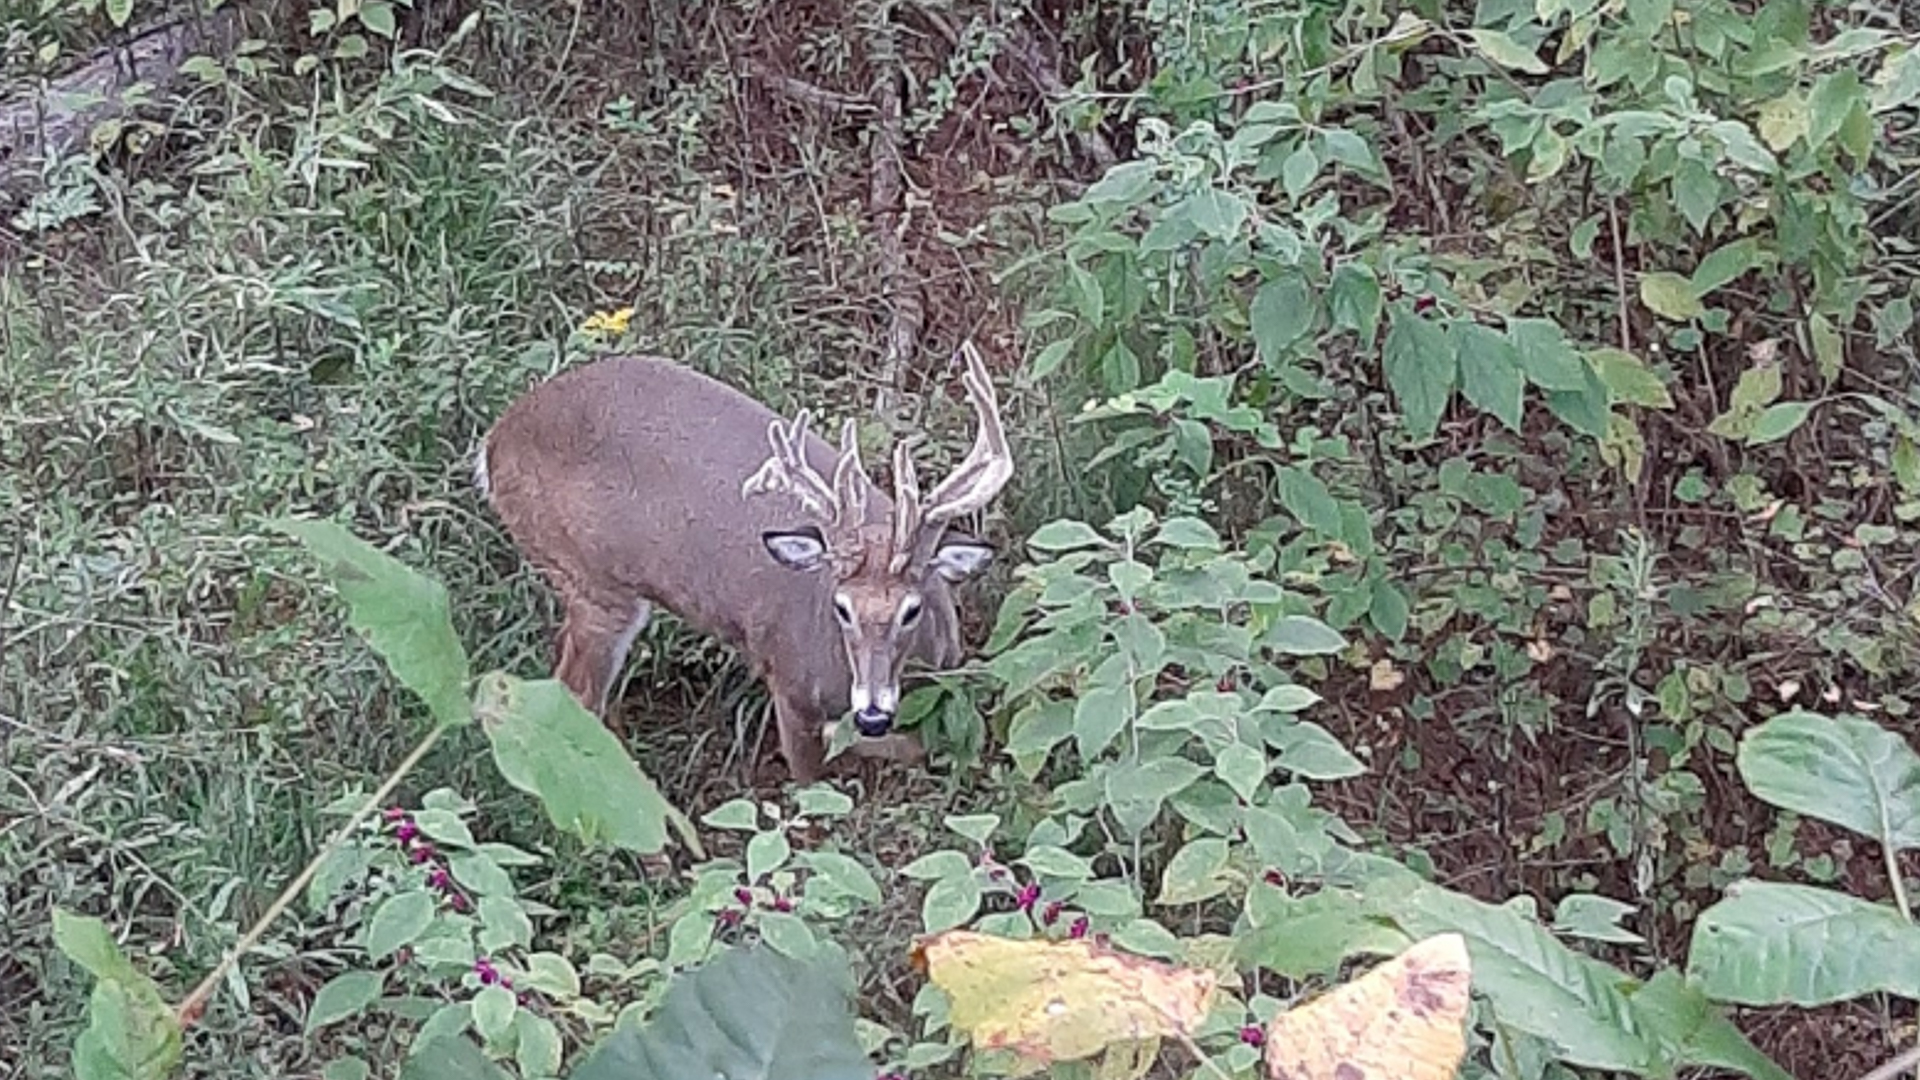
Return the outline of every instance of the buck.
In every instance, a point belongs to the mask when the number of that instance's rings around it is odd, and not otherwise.
[[[656,606],[737,648],[770,692],[782,753],[795,780],[811,783],[822,772],[827,726],[852,712],[858,754],[912,760],[922,753],[916,740],[892,730],[909,662],[950,669],[963,655],[953,588],[990,564],[995,548],[955,526],[993,501],[1011,477],[1012,463],[995,392],[978,352],[968,344],[963,382],[976,416],[976,437],[961,464],[923,497],[907,444],[894,445],[891,498],[868,477],[849,419],[838,450],[810,429],[812,415],[803,408],[790,423],[739,390],[665,358],[622,357],[599,360],[558,374],[516,400],[483,438],[475,462],[475,481],[525,559],[542,573],[563,600],[564,618],[556,636],[555,675],[589,711],[605,719],[608,694]]]

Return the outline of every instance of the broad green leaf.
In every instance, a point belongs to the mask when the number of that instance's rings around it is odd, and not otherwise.
[[[1807,401],[1776,403],[1766,408],[1755,420],[1747,439],[1748,445],[1763,445],[1786,437],[1799,428],[1808,417],[1816,403]]]
[[[1328,887],[1299,897],[1274,888],[1256,888],[1248,893],[1246,911],[1249,928],[1234,936],[1233,957],[1244,966],[1257,965],[1298,981],[1335,973],[1350,956],[1395,954],[1412,943],[1407,935],[1374,916],[1356,894]]]
[[[514,992],[499,985],[485,986],[473,997],[472,1019],[475,1031],[489,1044],[499,1041],[512,1026],[518,1007]]]
[[[1674,170],[1671,186],[1675,204],[1697,234],[1705,235],[1708,220],[1721,203],[1723,186],[1719,176],[1705,164],[1691,159],[1683,159]]]
[[[1027,545],[1043,552],[1054,552],[1086,547],[1103,546],[1106,542],[1102,536],[1090,526],[1077,520],[1064,519],[1050,522],[1035,530],[1027,539]]]
[[[1093,327],[1101,327],[1104,310],[1104,294],[1099,280],[1073,260],[1067,262],[1067,281],[1073,306],[1084,322]]]
[[[1289,198],[1297,203],[1305,194],[1319,174],[1321,163],[1310,141],[1304,139],[1295,150],[1282,163],[1282,184]]]
[[[1704,310],[1699,296],[1688,279],[1670,272],[1656,272],[1643,275],[1640,281],[1640,296],[1644,304],[1656,314],[1671,321],[1687,321],[1698,317]]]
[[[1252,800],[1260,783],[1268,774],[1269,763],[1262,751],[1243,743],[1235,742],[1222,747],[1214,756],[1214,773],[1242,800]]]
[[[465,723],[471,715],[467,692],[468,658],[451,621],[446,588],[328,521],[281,519],[274,527],[300,541],[318,561],[349,609],[349,624],[386,663],[396,679],[424,699],[436,721],[443,725]]]
[[[555,1022],[529,1010],[520,1010],[515,1017],[515,1061],[522,1076],[530,1080],[558,1075],[563,1055],[562,1040]]]
[[[694,853],[703,851],[691,823],[665,800],[651,779],[641,772],[610,730],[580,704],[558,680],[525,681],[497,671],[481,679],[476,707],[500,772],[509,784],[538,798],[553,824],[590,844],[607,843],[645,855],[665,849],[669,821]]]
[[[1337,265],[1328,286],[1326,296],[1330,316],[1335,326],[1355,332],[1364,348],[1370,348],[1375,339],[1382,313],[1382,290],[1372,267],[1365,263],[1350,260]]]
[[[105,10],[112,24],[117,28],[122,28],[126,27],[131,16],[133,5],[133,0],[105,0]]]
[[[1778,363],[1763,360],[1741,374],[1731,396],[1728,409],[1708,425],[1709,433],[1728,439],[1744,439],[1749,436],[1762,412],[1777,398],[1782,386],[1782,376]]]
[[[395,12],[388,0],[364,0],[359,9],[358,17],[363,26],[380,37],[391,40],[395,37],[397,26]]]
[[[872,875],[863,864],[843,853],[826,851],[805,852],[799,860],[812,871],[815,880],[836,890],[874,905],[882,903],[882,895]],[[810,883],[810,889],[817,886]]]
[[[1202,767],[1184,758],[1161,758],[1143,762],[1118,762],[1105,771],[1104,777],[1108,807],[1126,836],[1138,836],[1157,818],[1166,800],[1186,788],[1205,773]]]
[[[1505,32],[1487,28],[1473,28],[1466,32],[1479,52],[1489,60],[1500,66],[1536,75],[1546,75],[1550,69],[1535,53],[1521,45]]]
[[[1588,359],[1614,400],[1650,408],[1671,408],[1673,404],[1670,394],[1657,374],[1635,355],[1616,348],[1602,347],[1588,352]]]
[[[1307,470],[1294,466],[1284,466],[1279,471],[1279,496],[1283,507],[1300,523],[1327,538],[1340,538],[1342,531],[1342,519],[1339,506],[1324,483]]]
[[[1807,137],[1810,148],[1817,151],[1840,131],[1855,106],[1865,101],[1865,91],[1858,74],[1852,67],[1843,66],[1820,78],[1808,98],[1809,117]]]
[[[1287,272],[1261,286],[1250,305],[1249,318],[1257,351],[1264,363],[1275,364],[1284,358],[1286,348],[1305,334],[1311,327],[1314,315],[1313,300],[1299,274]]]
[[[1222,542],[1216,530],[1205,521],[1190,517],[1169,518],[1162,524],[1155,536],[1155,542],[1179,548],[1215,551],[1221,550]]]
[[[1215,188],[1208,188],[1191,196],[1171,213],[1182,212],[1204,233],[1217,240],[1230,240],[1237,236],[1248,215],[1247,205],[1238,195]]]
[[[747,874],[750,881],[758,882],[768,875],[784,866],[791,856],[791,847],[783,829],[757,833],[749,840],[746,853]]]
[[[1623,944],[1642,944],[1645,938],[1619,925],[1623,918],[1637,910],[1634,905],[1596,894],[1574,893],[1562,897],[1555,909],[1553,930],[1564,935],[1598,941]]]
[[[1547,319],[1514,318],[1507,321],[1507,335],[1514,347],[1520,365],[1528,379],[1543,390],[1580,392],[1587,388],[1589,368],[1578,352],[1574,349],[1557,323]]]
[[[1824,314],[1816,312],[1808,318],[1808,330],[1816,365],[1824,381],[1830,384],[1837,378],[1844,364],[1844,343],[1840,334]]]
[[[321,1080],[368,1080],[371,1074],[371,1067],[364,1059],[350,1055],[333,1059],[322,1069]]]
[[[1730,887],[1726,898],[1704,911],[1696,922],[1689,951],[1689,974],[1715,999],[1751,1006],[1789,1004],[1811,1008],[1883,992],[1910,999],[1920,998],[1920,927],[1906,921],[1893,908],[1829,890],[1790,884],[1745,880]]]
[[[1073,730],[1077,750],[1083,761],[1091,762],[1106,749],[1134,717],[1135,701],[1131,685],[1096,686],[1084,692],[1075,706]]]
[[[416,940],[432,922],[435,903],[433,895],[422,889],[412,889],[389,897],[375,909],[368,923],[365,946],[370,960],[378,961]]]
[[[1323,655],[1337,652],[1346,646],[1345,639],[1321,620],[1307,616],[1287,616],[1276,622],[1261,639],[1261,644],[1288,655]]]
[[[1521,426],[1525,380],[1514,347],[1503,333],[1475,323],[1462,321],[1453,325],[1451,333],[1458,356],[1460,385],[1463,396],[1475,406],[1499,419],[1509,429],[1518,432]]]
[[[1760,105],[1758,126],[1761,136],[1774,152],[1784,151],[1796,141],[1809,133],[1811,124],[1811,114],[1806,100],[1796,92],[1790,92]]]
[[[1304,779],[1320,781],[1333,781],[1364,775],[1367,767],[1333,735],[1320,725],[1305,720],[1293,720],[1267,728],[1267,739],[1280,753],[1277,765]]]
[[[758,832],[760,813],[757,803],[753,799],[737,798],[716,807],[700,818],[702,823],[712,828],[745,832]]]
[[[469,1039],[457,1032],[421,1038],[413,1044],[408,1059],[401,1070],[399,1080],[512,1080],[507,1072],[487,1058],[484,1052]]]
[[[1406,428],[1414,439],[1423,441],[1434,436],[1454,389],[1459,367],[1453,339],[1439,322],[1422,317],[1409,304],[1399,303],[1390,308],[1389,329],[1384,345],[1383,358],[1387,381],[1403,411]]]
[[[982,892],[978,881],[970,874],[939,878],[928,890],[922,902],[922,917],[926,933],[935,933],[968,923],[978,911],[982,897]]]
[[[59,951],[88,972],[95,979],[86,1010],[87,1025],[73,1043],[72,1066],[75,1080],[168,1080],[181,1059],[182,1030],[173,1010],[168,1006],[157,984],[128,961],[101,920],[54,908],[52,937]]]
[[[1763,253],[1758,242],[1750,237],[1723,245],[1711,253],[1696,267],[1690,281],[1691,293],[1697,297],[1702,297],[1738,279],[1763,263]]]
[[[1831,718],[1799,709],[1773,717],[1743,736],[1735,760],[1743,781],[1756,797],[1786,810],[1837,824],[1894,850],[1920,849],[1920,758],[1906,738],[1863,717],[1845,714]]]
[[[1217,896],[1226,889],[1228,882],[1225,872],[1229,856],[1227,840],[1219,837],[1200,837],[1185,844],[1169,861],[1163,873],[1160,893],[1155,902],[1163,906],[1196,903]]]
[[[383,977],[381,973],[370,971],[346,971],[332,978],[317,991],[312,1001],[304,1031],[308,1035],[334,1022],[361,1014],[381,995]]]

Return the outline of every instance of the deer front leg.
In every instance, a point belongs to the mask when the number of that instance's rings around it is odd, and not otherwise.
[[[621,604],[570,596],[565,601],[565,617],[558,635],[555,675],[587,710],[604,719],[613,681],[622,670],[633,641],[646,624],[651,606],[644,600]]]
[[[812,784],[820,778],[824,764],[823,727],[811,711],[801,706],[787,696],[776,692],[773,699],[780,746],[793,780],[800,785]]]

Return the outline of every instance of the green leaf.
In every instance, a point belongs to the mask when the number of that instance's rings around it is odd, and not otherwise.
[[[106,0],[105,10],[113,26],[117,28],[125,28],[131,16],[133,5],[133,0]]]
[[[1514,346],[1520,366],[1530,382],[1544,390],[1579,392],[1585,390],[1589,376],[1589,367],[1568,341],[1558,324],[1548,319],[1514,318],[1507,321],[1507,337]]]
[[[1458,357],[1461,392],[1468,401],[1499,419],[1509,429],[1517,432],[1521,426],[1525,381],[1514,346],[1499,332],[1476,323],[1460,322],[1453,325],[1451,332]]]
[[[167,1080],[181,1059],[182,1035],[179,1023],[156,983],[128,961],[101,920],[54,908],[52,937],[59,951],[95,978],[86,1012],[87,1025],[72,1045],[72,1064],[75,1080]]]
[[[1320,171],[1321,163],[1310,141],[1303,140],[1293,152],[1287,156],[1282,165],[1282,184],[1289,198],[1297,203],[1311,186]]]
[[[1184,845],[1169,861],[1163,873],[1160,893],[1155,902],[1164,906],[1197,903],[1218,895],[1226,889],[1228,883],[1225,873],[1229,852],[1227,840],[1217,837],[1200,837]]]
[[[1671,408],[1673,404],[1670,394],[1657,374],[1635,355],[1616,348],[1604,347],[1587,353],[1588,359],[1614,400],[1652,408]]]
[[[562,1062],[563,1046],[557,1027],[552,1021],[529,1010],[522,1010],[517,1013],[514,1025],[516,1038],[515,1061],[522,1076],[529,1079],[557,1076]]]
[[[385,0],[364,0],[359,10],[358,17],[363,26],[380,37],[391,40],[395,37],[397,27],[395,13],[390,3]]]
[[[1342,262],[1334,271],[1326,293],[1329,313],[1335,326],[1355,332],[1364,347],[1371,346],[1376,336],[1382,312],[1382,289],[1371,266],[1357,261]]]
[[[1535,53],[1521,45],[1505,32],[1488,28],[1474,28],[1467,31],[1477,50],[1487,59],[1500,66],[1536,75],[1546,75],[1550,69]]]
[[[364,1059],[349,1055],[333,1059],[322,1069],[321,1080],[367,1080],[371,1073],[371,1067]]]
[[[660,1006],[641,1027],[621,1025],[578,1066],[568,1080],[681,1080],[698,1077],[725,1077],[729,1080],[873,1080],[874,1066],[861,1049],[850,1001],[852,990],[849,966],[824,951],[805,960],[793,959],[767,947],[730,949],[707,964],[672,979]]]
[[[792,853],[790,844],[783,830],[756,833],[748,842],[746,854],[747,873],[749,880],[756,882],[785,865]]]
[[[1767,407],[1757,418],[1747,439],[1748,445],[1763,445],[1786,437],[1799,428],[1809,416],[1816,402],[1799,401],[1776,403]]]
[[[1743,439],[1749,436],[1760,413],[1778,397],[1782,386],[1782,376],[1778,363],[1763,359],[1743,372],[1731,395],[1728,409],[1709,424],[1708,431],[1723,438]]]
[[[980,885],[971,874],[939,878],[927,891],[922,903],[922,916],[926,933],[936,933],[962,925],[971,920],[978,911],[982,896]]]
[[[475,996],[472,1003],[472,1020],[475,1031],[489,1044],[499,1041],[512,1026],[518,1008],[514,992],[498,985],[483,987]]]
[[[1383,577],[1373,583],[1368,617],[1376,629],[1390,641],[1399,642],[1406,633],[1410,617],[1410,608],[1408,598],[1401,588]]]
[[[1718,248],[1701,261],[1693,273],[1690,284],[1692,295],[1702,297],[1738,279],[1762,264],[1763,253],[1757,240],[1747,238],[1728,243]]]
[[[1279,620],[1262,638],[1262,644],[1288,655],[1324,655],[1338,652],[1346,646],[1344,638],[1321,620],[1307,616],[1288,616]]]
[[[1312,325],[1314,313],[1313,301],[1302,278],[1295,273],[1287,273],[1265,283],[1256,293],[1248,311],[1257,352],[1264,363],[1272,365],[1284,358],[1286,348],[1305,334]]]
[[[1076,262],[1070,260],[1067,265],[1069,287],[1073,304],[1080,317],[1091,327],[1101,326],[1104,309],[1104,295],[1099,281]]]
[[[1094,546],[1104,546],[1106,542],[1097,531],[1087,524],[1076,520],[1065,519],[1048,522],[1033,532],[1026,541],[1028,546],[1044,552],[1054,552]]]
[[[510,946],[528,947],[531,943],[533,931],[531,920],[517,899],[505,896],[490,895],[481,897],[476,904],[476,911],[481,921],[480,946],[489,952],[500,951]]]
[[[1183,758],[1161,758],[1143,762],[1120,762],[1107,769],[1104,777],[1107,802],[1115,821],[1127,837],[1139,836],[1158,816],[1166,800],[1184,789],[1205,773],[1202,767]]]
[[[1096,686],[1085,691],[1075,705],[1073,731],[1077,751],[1084,762],[1090,762],[1105,750],[1134,717],[1135,701],[1132,688],[1127,685],[1114,686]]]
[[[712,828],[752,833],[758,831],[760,814],[758,805],[753,799],[737,798],[716,807],[700,818],[702,823]]]
[[[1030,371],[1035,380],[1043,379],[1056,370],[1071,353],[1074,343],[1073,338],[1064,338],[1049,343],[1039,352],[1030,365]]]
[[[1701,162],[1684,158],[1674,170],[1671,185],[1675,204],[1697,234],[1705,234],[1708,221],[1721,202],[1722,182],[1714,171]]]
[[[313,998],[304,1031],[308,1035],[334,1022],[358,1015],[366,1010],[381,995],[383,978],[382,973],[369,971],[347,971],[336,976],[323,985]]]
[[[368,924],[365,946],[370,960],[378,961],[416,940],[428,927],[434,915],[434,900],[431,894],[421,889],[413,889],[389,897],[376,908]]]
[[[580,704],[558,680],[525,681],[498,671],[481,679],[476,709],[492,748],[495,764],[509,784],[538,798],[554,825],[589,844],[608,843],[643,855],[663,851],[667,841],[667,826],[670,821],[693,852],[702,851],[691,823],[665,800],[651,779],[641,772],[610,730]]]
[[[1307,470],[1294,466],[1284,466],[1279,471],[1279,497],[1284,508],[1300,523],[1327,538],[1339,538],[1342,533],[1342,519],[1339,506],[1324,483]]]
[[[1843,66],[1820,78],[1808,99],[1808,128],[1807,137],[1810,149],[1817,151],[1840,131],[1855,106],[1864,102],[1865,92],[1857,71],[1850,67]]]
[[[1383,356],[1387,381],[1402,409],[1408,433],[1416,440],[1432,439],[1452,395],[1459,366],[1453,340],[1440,323],[1424,318],[1408,304],[1398,302],[1391,309]]]
[[[1833,718],[1797,709],[1774,717],[1744,734],[1735,760],[1743,781],[1755,796],[1782,809],[1834,823],[1897,851],[1920,848],[1920,757],[1902,736],[1862,717],[1845,714]]]
[[[1894,908],[1815,887],[1746,880],[1729,887],[1727,898],[1707,909],[1697,920],[1689,949],[1689,972],[1713,998],[1749,1006],[1788,1004],[1811,1008],[1882,992],[1910,999],[1920,997],[1920,927],[1905,921]]]
[[[415,1041],[398,1080],[512,1080],[507,1072],[487,1058],[484,1052],[469,1039],[459,1034],[446,1034]]]
[[[464,723],[471,717],[467,692],[468,658],[452,624],[446,588],[328,521],[283,519],[274,527],[301,542],[320,564],[349,609],[349,625],[383,658],[396,679],[420,696],[440,725]]]
[[[1824,314],[1816,312],[1808,318],[1808,330],[1816,365],[1823,380],[1829,384],[1838,377],[1844,362],[1844,344],[1841,336]]]
[[[1684,322],[1698,317],[1704,310],[1700,299],[1689,280],[1671,272],[1656,272],[1643,275],[1640,281],[1640,296],[1643,303],[1656,314],[1671,321]]]
[[[843,817],[854,811],[855,803],[851,797],[824,784],[817,783],[795,792],[796,807],[800,815],[808,817]]]
[[[1247,205],[1238,195],[1215,188],[1208,188],[1192,195],[1170,213],[1183,213],[1204,233],[1217,240],[1231,240],[1237,236],[1248,215]]]
[[[1344,128],[1333,127],[1322,130],[1322,142],[1326,155],[1329,159],[1363,174],[1376,175],[1380,172],[1380,166],[1366,140],[1359,135]]]
[[[851,857],[837,852],[816,851],[803,853],[799,861],[811,870],[817,881],[837,891],[874,905],[881,905],[883,898],[876,881],[864,865]],[[816,886],[810,882],[809,890]]]
[[[1796,141],[1808,134],[1811,129],[1811,114],[1807,101],[1796,92],[1790,92],[1761,104],[1757,126],[1763,140],[1776,152],[1784,151]]]
[[[1241,799],[1251,801],[1260,783],[1268,774],[1268,760],[1260,750],[1236,741],[1223,747],[1215,754],[1214,772]]]
[[[1364,775],[1367,767],[1333,735],[1320,725],[1305,720],[1293,720],[1268,729],[1267,739],[1281,753],[1277,765],[1306,780],[1333,781]]]

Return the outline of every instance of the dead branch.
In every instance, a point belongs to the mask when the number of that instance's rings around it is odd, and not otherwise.
[[[756,60],[746,59],[742,65],[741,74],[759,81],[771,89],[802,104],[833,113],[865,113],[874,110],[874,104],[868,98],[832,91],[772,70]]]
[[[869,209],[878,230],[881,287],[890,309],[876,410],[891,419],[905,387],[906,371],[917,349],[926,313],[919,291],[908,274],[903,234],[906,226],[900,156],[903,138],[901,71],[891,0],[882,0],[871,8],[868,53],[875,80],[870,96],[880,112],[872,133],[869,173]]]

